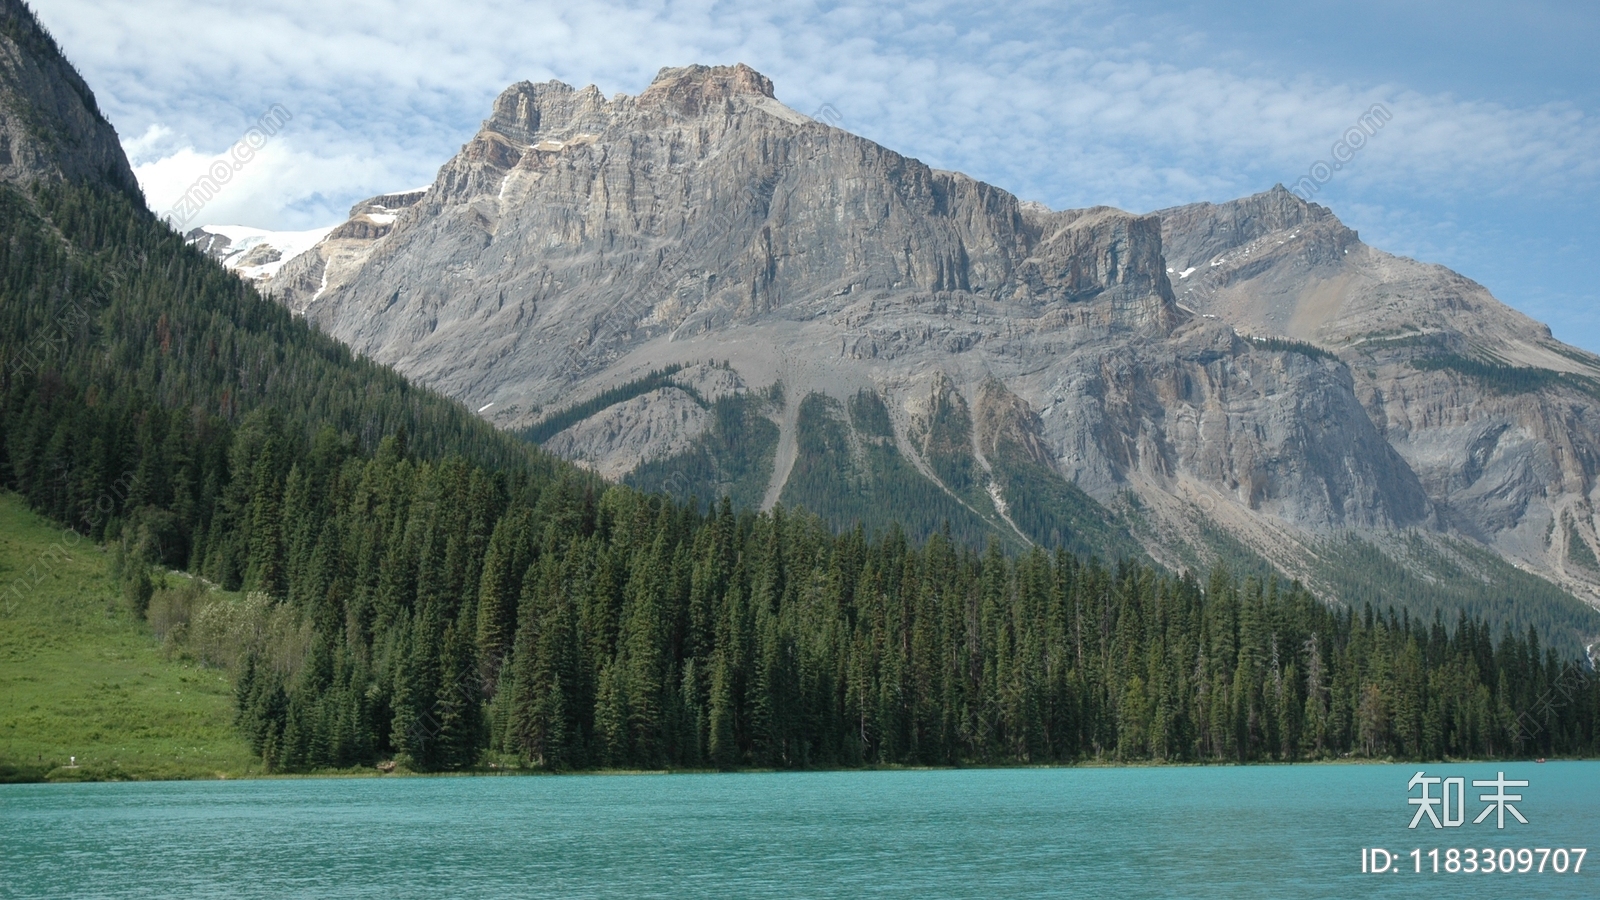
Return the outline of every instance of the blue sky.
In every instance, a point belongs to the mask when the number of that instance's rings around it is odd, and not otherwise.
[[[89,81],[127,146],[154,208],[164,209],[270,105],[281,102],[294,118],[202,214],[201,221],[299,230],[339,221],[352,203],[372,194],[425,184],[474,132],[498,92],[515,81],[550,79],[636,95],[661,66],[745,61],[774,79],[780,100],[805,113],[830,105],[844,127],[941,168],[960,170],[1056,208],[1106,204],[1140,212],[1198,200],[1223,201],[1301,178],[1368,107],[1381,102],[1394,116],[1316,195],[1371,245],[1459,270],[1577,345],[1600,352],[1595,266],[1600,257],[1600,81],[1593,55],[1600,44],[1600,4],[1543,2],[1161,3],[1153,0],[989,5],[931,2],[900,4],[713,2],[408,3],[391,0],[282,0],[269,4],[222,4],[197,0],[34,0],[35,9]]]

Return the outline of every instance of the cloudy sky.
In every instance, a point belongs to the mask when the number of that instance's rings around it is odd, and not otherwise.
[[[1499,298],[1552,325],[1558,337],[1600,352],[1600,310],[1593,272],[1600,259],[1600,82],[1593,59],[1600,42],[1600,6],[1595,3],[1359,0],[1337,3],[1187,2],[914,3],[616,2],[401,2],[397,0],[295,0],[230,4],[189,0],[31,0],[118,128],[154,209],[164,210],[267,109],[280,103],[293,117],[196,221],[298,230],[335,223],[359,198],[425,184],[474,132],[498,92],[515,81],[552,79],[636,95],[663,65],[746,62],[774,79],[780,100],[938,167],[963,171],[1055,208],[1107,204],[1140,212],[1198,200],[1222,201],[1303,178],[1362,113],[1380,102],[1394,117],[1315,195],[1374,246],[1449,266],[1486,284]]]

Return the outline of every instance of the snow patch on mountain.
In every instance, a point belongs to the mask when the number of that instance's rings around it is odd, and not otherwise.
[[[202,225],[185,234],[187,240],[244,278],[254,281],[265,281],[275,276],[284,263],[317,245],[333,231],[334,225],[303,231],[273,231],[245,225]]]

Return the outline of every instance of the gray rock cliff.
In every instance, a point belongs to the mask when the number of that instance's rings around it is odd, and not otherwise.
[[[96,181],[136,195],[140,190],[112,126],[100,113],[89,88],[22,0],[0,0],[0,111],[0,181],[26,185],[41,180]]]
[[[1345,348],[1376,334],[1426,333],[1505,346],[1506,360],[1589,365],[1458,275],[1370,250],[1325,208],[1303,203],[1280,188],[1245,200],[1137,215],[1109,208],[1052,211],[960,174],[941,171],[784,107],[767,78],[744,66],[665,69],[637,98],[555,83],[512,85],[481,129],[422,194],[370,202],[317,248],[287,263],[269,288],[286,304],[356,349],[463,400],[503,427],[523,428],[609,390],[625,399],[564,430],[546,445],[618,478],[649,462],[708,452],[710,435],[733,447],[706,398],[648,381],[646,374],[718,361],[745,392],[776,384],[780,396],[766,502],[778,501],[809,444],[798,433],[807,396],[828,396],[852,436],[849,465],[867,492],[912,476],[1006,534],[1047,541],[1043,528],[1022,522],[1024,472],[1045,472],[1113,509],[1136,510],[1143,550],[1176,566],[1205,559],[1219,531],[1292,574],[1314,578],[1320,542],[1352,529],[1381,542],[1403,533],[1458,534],[1522,561],[1516,547],[1540,526],[1499,485],[1583,478],[1566,463],[1485,450],[1472,487],[1450,471],[1513,410],[1482,394],[1447,398],[1450,374],[1389,365],[1377,379]],[[1494,432],[1505,448],[1573,421],[1578,395],[1562,394],[1565,412]],[[882,399],[892,440],[877,437],[862,392]],[[1418,428],[1440,402],[1478,409]],[[908,468],[885,470],[872,448],[890,446]],[[361,224],[379,206],[384,228]],[[1439,398],[1400,401],[1412,389]]]
[[[1500,303],[1484,287],[1445,268],[1396,257],[1365,245],[1326,208],[1306,203],[1279,186],[1265,193],[1220,205],[1198,204],[1160,211],[1169,267],[1174,269],[1179,304],[1252,335],[1308,342],[1346,362],[1355,394],[1380,432],[1415,474],[1447,527],[1489,545],[1520,566],[1593,598],[1600,582],[1591,562],[1596,548],[1596,475],[1600,468],[1600,358],[1554,340],[1547,327]]]

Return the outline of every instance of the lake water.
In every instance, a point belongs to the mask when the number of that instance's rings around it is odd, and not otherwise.
[[[0,786],[0,897],[305,898],[722,897],[1118,897],[1595,897],[1600,888],[1600,763],[1049,769],[615,776],[337,779],[167,783]],[[1589,848],[1582,872],[1545,874],[1413,873],[1413,848]],[[1466,777],[1467,823],[1458,828],[1409,830],[1408,781],[1417,770]],[[1518,807],[1530,824],[1471,823],[1482,804],[1471,781],[1498,777],[1529,780]],[[1401,853],[1400,873],[1361,874],[1366,846]]]

